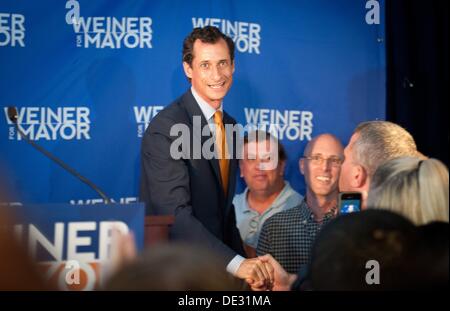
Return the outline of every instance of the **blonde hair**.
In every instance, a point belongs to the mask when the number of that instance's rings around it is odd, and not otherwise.
[[[417,225],[421,225],[434,221],[449,221],[449,173],[447,168],[441,161],[431,158],[427,159],[416,157],[401,157],[389,161],[381,165],[374,174],[370,187],[367,204],[369,208],[382,209],[386,209],[400,214],[409,219]]]

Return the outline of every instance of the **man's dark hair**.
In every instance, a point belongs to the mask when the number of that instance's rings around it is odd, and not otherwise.
[[[250,142],[262,142],[267,140],[271,140],[275,142],[277,142],[278,148],[278,159],[283,162],[287,160],[287,155],[285,150],[283,146],[279,140],[268,132],[266,131],[258,130],[254,130],[256,131],[247,132],[244,136],[244,146]]]
[[[235,46],[233,40],[228,36],[222,33],[217,27],[210,26],[206,26],[202,28],[194,28],[192,32],[184,39],[183,46],[182,57],[182,61],[188,63],[191,67],[194,56],[193,52],[194,44],[197,39],[204,43],[208,43],[212,44],[217,43],[220,39],[224,39],[227,44],[229,51],[230,57],[232,64],[234,61],[234,56]]]

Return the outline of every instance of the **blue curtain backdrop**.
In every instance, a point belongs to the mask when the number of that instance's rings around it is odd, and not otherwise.
[[[237,45],[234,83],[224,102],[224,108],[241,123],[279,123],[279,134],[289,156],[286,177],[299,192],[305,194],[304,181],[298,170],[298,159],[310,138],[325,132],[334,133],[346,144],[356,124],[362,121],[385,118],[385,80],[384,1],[335,1],[329,0],[303,1],[165,1],[161,0],[121,1],[102,0],[56,1],[0,0],[0,106],[4,111],[0,120],[0,148],[2,173],[12,193],[11,201],[39,203],[92,202],[99,199],[97,194],[37,152],[18,136],[13,126],[7,121],[6,106],[18,106],[20,126],[36,141],[93,181],[116,201],[135,202],[139,190],[140,140],[147,124],[156,113],[186,91],[190,86],[182,71],[181,52],[183,38],[196,26],[215,25],[234,38]],[[237,191],[244,190],[241,180]],[[377,6],[381,15],[376,20]]]

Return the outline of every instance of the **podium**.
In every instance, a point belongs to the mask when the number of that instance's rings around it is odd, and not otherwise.
[[[153,215],[151,216],[146,216],[144,224],[144,246],[150,246],[159,243],[164,242],[169,240],[169,234],[170,228],[174,222],[174,215]]]
[[[14,233],[20,244],[24,245],[30,256],[31,260],[37,264],[37,270],[52,287],[64,290],[92,290],[99,287],[105,279],[105,272],[108,268],[106,264],[112,257],[112,247],[116,246],[112,233],[114,229],[122,233],[134,232],[137,251],[142,250],[144,246],[145,210],[143,203],[117,204],[72,205],[64,203],[62,204],[24,204],[23,206],[3,207],[0,211],[12,215],[13,219],[6,229]],[[170,219],[158,218],[149,222],[151,229],[148,234],[152,234],[153,226],[165,228],[168,236],[168,224]],[[162,239],[166,237],[160,234],[153,239]]]

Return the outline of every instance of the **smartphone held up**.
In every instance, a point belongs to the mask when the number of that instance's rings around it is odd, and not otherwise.
[[[360,192],[341,192],[339,195],[339,210],[340,214],[344,214],[361,211],[361,204],[362,196]]]

